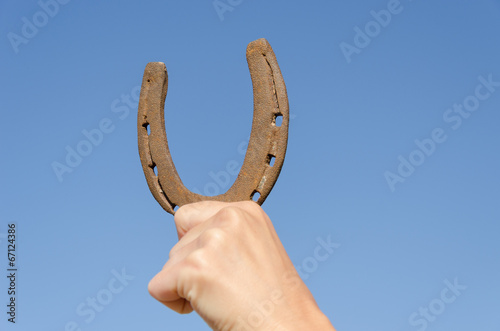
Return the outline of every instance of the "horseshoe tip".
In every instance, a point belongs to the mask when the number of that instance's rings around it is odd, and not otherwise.
[[[166,67],[165,63],[161,62],[150,62],[146,65],[145,72],[145,73],[154,74],[152,73],[166,72]]]
[[[161,62],[149,62],[146,67],[166,67],[165,63]]]
[[[260,38],[249,43],[247,47],[247,54],[257,51],[258,52],[262,52],[264,53],[272,49],[269,42],[264,38]]]

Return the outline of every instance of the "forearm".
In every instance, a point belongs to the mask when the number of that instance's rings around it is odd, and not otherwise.
[[[277,292],[272,293],[264,300],[254,306],[254,308],[239,316],[235,327],[229,329],[231,330],[258,331],[276,330],[281,331],[298,331],[309,330],[336,331],[326,316],[319,308],[311,294],[304,283],[301,281],[291,288],[293,290],[287,295],[281,295]]]

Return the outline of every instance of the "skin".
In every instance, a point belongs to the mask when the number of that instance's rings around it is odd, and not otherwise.
[[[222,331],[233,330],[314,330],[335,331],[328,319],[319,309],[312,295],[299,276],[279,239],[269,218],[259,205],[251,201],[231,203],[206,201],[182,206],[175,214],[175,220],[179,241],[170,251],[169,259],[160,272],[150,281],[148,289],[153,297],[171,309],[182,314],[196,311],[212,329]]]

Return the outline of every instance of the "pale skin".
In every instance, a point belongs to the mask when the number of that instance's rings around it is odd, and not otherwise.
[[[169,308],[181,314],[196,311],[212,329],[219,331],[254,330],[312,330],[335,331],[327,317],[322,313],[309,290],[297,273],[275,231],[270,219],[259,205],[252,201],[231,203],[206,201],[182,206],[176,213],[174,218],[179,240],[170,252],[169,259],[160,272],[150,281],[148,289],[151,295]]]

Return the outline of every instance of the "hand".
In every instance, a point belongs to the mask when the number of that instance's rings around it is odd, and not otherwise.
[[[169,259],[163,268],[149,283],[149,291],[152,296],[178,313],[189,313],[194,310],[215,330],[335,330],[326,317],[322,314],[309,290],[300,278],[280,241],[270,220],[263,210],[253,201],[232,203],[211,202],[206,201],[183,206],[174,214],[179,240],[170,252]]]

